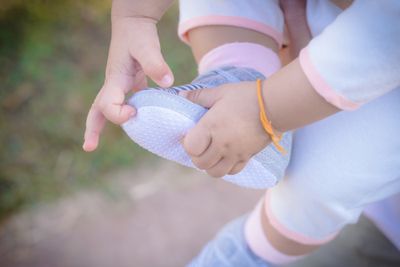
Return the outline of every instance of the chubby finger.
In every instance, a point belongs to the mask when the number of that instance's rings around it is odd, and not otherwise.
[[[133,91],[137,91],[146,87],[147,87],[147,82],[146,77],[142,69],[138,69],[136,73],[133,75],[122,74],[114,72],[109,71],[104,82],[103,91],[109,90],[113,91],[117,90],[121,90],[125,94]]]
[[[211,108],[220,98],[222,94],[221,93],[221,89],[217,88],[212,88],[214,89],[205,88],[207,89],[201,89],[190,91],[181,91],[179,94],[192,102],[202,106],[206,108]]]
[[[148,85],[148,84],[146,76],[143,70],[141,70],[137,72],[135,78],[135,83],[131,89],[132,90],[136,92],[149,86]]]
[[[165,61],[162,55],[160,50],[155,48],[148,53],[142,53],[137,55],[136,57],[138,61],[142,67],[145,74],[151,78],[157,84],[162,87],[169,87],[173,85],[174,79],[173,75],[171,70]]]
[[[129,52],[129,48],[124,45],[125,41],[120,39],[118,43],[114,37],[111,42],[109,54],[107,63],[106,72],[105,86],[116,87],[120,88],[126,93],[136,89],[137,90],[146,87],[147,83],[145,74],[139,63],[136,59],[132,58]]]
[[[207,149],[211,143],[211,133],[201,122],[198,124],[187,133],[183,140],[183,146],[186,152],[192,157],[198,157],[202,155]]]
[[[155,24],[150,23],[146,23],[141,25],[142,29],[140,39],[136,39],[130,47],[130,53],[133,58],[137,59],[143,69],[145,74],[151,78],[157,84],[162,87],[169,87],[173,85],[174,79],[172,72],[162,55],[158,37],[157,29]]]
[[[83,151],[89,152],[93,151],[97,148],[99,140],[99,137],[103,128],[105,123],[105,119],[101,112],[94,106],[93,105],[88,114],[86,122],[86,127],[84,135]]]
[[[233,175],[238,173],[242,171],[246,165],[247,165],[248,161],[239,161],[239,162],[235,164],[229,172],[228,174]]]
[[[136,109],[133,107],[129,105],[116,103],[108,103],[102,110],[102,111],[104,115],[107,119],[108,120],[114,123],[119,125],[124,123],[125,122],[130,118],[136,114]]]
[[[103,114],[106,118],[108,120],[114,123],[119,125],[125,122],[136,113],[135,108],[129,105],[125,104],[125,95],[123,89],[124,88],[112,86],[108,83],[102,90],[101,98],[99,100],[98,106]]]
[[[212,167],[221,160],[222,157],[221,152],[216,145],[213,145],[213,141],[211,139],[211,142],[208,148],[208,149],[199,156],[196,156],[192,157],[192,161],[195,166],[202,170],[211,168]]]
[[[234,164],[234,162],[232,159],[225,157],[218,162],[218,163],[205,171],[211,176],[217,178],[221,177],[229,173],[232,168]]]

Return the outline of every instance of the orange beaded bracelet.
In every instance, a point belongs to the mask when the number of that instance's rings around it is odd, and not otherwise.
[[[278,143],[282,140],[282,135],[276,135],[274,131],[271,122],[268,118],[266,114],[263,98],[262,93],[262,81],[259,79],[257,79],[257,93],[258,101],[260,112],[260,120],[263,127],[266,132],[269,136],[272,142],[275,146],[278,151],[282,153],[286,153],[285,149]]]

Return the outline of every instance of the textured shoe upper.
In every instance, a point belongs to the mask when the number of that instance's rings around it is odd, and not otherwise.
[[[177,162],[186,166],[195,167],[181,145],[181,140],[186,132],[198,122],[207,111],[207,109],[194,103],[178,95],[179,91],[184,90],[194,90],[202,88],[211,88],[228,83],[234,83],[242,81],[252,81],[266,78],[261,74],[253,69],[230,67],[226,67],[215,70],[213,70],[196,78],[191,84],[173,87],[165,89],[161,88],[149,88],[141,91],[135,94],[129,99],[128,103],[137,108],[137,115],[122,126],[131,138],[142,147],[160,156]],[[289,161],[291,148],[291,143],[292,137],[291,133],[286,133],[283,137],[281,144],[288,153],[282,155],[274,146],[270,145],[254,156],[240,173],[233,175],[227,175],[222,178],[241,186],[253,188],[265,188],[273,186],[276,182],[282,178]]]

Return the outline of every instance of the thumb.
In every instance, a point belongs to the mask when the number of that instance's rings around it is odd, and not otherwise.
[[[174,79],[173,75],[171,70],[165,61],[163,57],[159,48],[155,48],[145,54],[135,55],[136,58],[140,64],[145,74],[161,87],[169,87],[173,85]]]
[[[129,49],[131,56],[137,60],[142,68],[145,74],[151,78],[154,82],[163,87],[167,87],[172,86],[174,79],[172,72],[165,60],[162,54],[156,27],[154,23],[142,23],[140,26],[140,33],[136,33],[134,34],[136,38],[135,40],[131,42]]]
[[[221,89],[217,88],[209,89],[211,88],[204,88],[206,89],[201,89],[190,91],[183,91],[179,92],[180,96],[184,97],[192,102],[202,106],[206,108],[210,108],[220,99],[221,93]]]

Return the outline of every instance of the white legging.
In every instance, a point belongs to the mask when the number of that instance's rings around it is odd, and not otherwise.
[[[270,216],[274,225],[283,234],[300,242],[309,243],[322,243],[340,230],[345,224],[354,223],[367,205],[388,197],[400,191],[400,90],[399,88],[365,105],[356,111],[339,113],[331,117],[298,130],[295,134],[293,152],[286,178],[267,193],[267,203]]]

